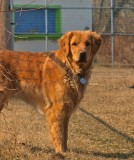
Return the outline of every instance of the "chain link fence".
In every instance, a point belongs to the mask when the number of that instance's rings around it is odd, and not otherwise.
[[[12,30],[12,34],[10,35],[11,43],[14,44],[14,50],[27,50],[36,52],[41,51],[48,51],[58,49],[57,40],[64,33],[69,30],[80,30],[89,29],[97,32],[101,34],[103,39],[103,43],[98,55],[97,56],[95,62],[100,65],[127,65],[131,66],[134,65],[134,0],[70,0],[66,1],[56,0],[27,0],[22,1],[18,0],[10,0],[10,8],[11,18],[10,22]]]
[[[132,0],[99,0],[101,1],[94,0],[93,5],[93,30],[94,30],[102,34],[103,40],[103,44],[99,54],[98,54],[97,58],[97,62],[102,65],[134,65],[134,1]]]

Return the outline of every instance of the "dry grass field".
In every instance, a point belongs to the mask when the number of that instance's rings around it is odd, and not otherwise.
[[[134,85],[134,68],[117,68],[95,67],[93,70],[92,77],[85,96],[80,106],[80,107],[72,117],[70,122],[69,129],[69,137],[68,144],[69,150],[65,157],[66,160],[121,160],[125,159],[134,160],[134,88],[130,87]],[[29,106],[23,102],[16,100],[12,100],[9,105],[0,115],[0,160],[51,160],[51,154],[53,151],[46,125],[44,117],[40,115]]]

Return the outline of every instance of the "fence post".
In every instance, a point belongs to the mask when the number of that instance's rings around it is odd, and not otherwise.
[[[6,36],[6,49],[11,49],[12,50],[13,49],[12,40],[12,32],[11,34],[12,30],[10,22],[10,17],[11,19],[10,14],[11,14],[9,10],[10,10],[10,1],[9,0],[5,0],[6,2],[5,10],[7,10],[7,12],[5,12],[5,22]]]
[[[112,59],[112,66],[114,66],[114,0],[111,0],[111,37],[112,37],[111,41],[111,45]]]
[[[15,35],[14,37],[15,31],[15,26],[14,17],[14,13],[15,13],[13,9],[13,0],[10,0],[10,4],[8,5],[10,5],[9,10],[10,8],[10,21],[11,35],[11,49],[14,50],[14,39]]]
[[[45,39],[46,43],[45,41],[46,47],[46,53],[48,50],[48,34],[47,36],[48,32],[48,20],[47,19],[48,15],[47,4],[47,0],[45,0],[45,31],[46,29],[45,35],[46,33]]]

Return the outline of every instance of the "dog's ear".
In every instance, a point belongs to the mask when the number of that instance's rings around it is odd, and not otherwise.
[[[101,45],[102,40],[101,36],[96,33],[97,32],[92,32],[92,50],[91,48],[92,53],[95,53],[93,54],[97,53],[97,52],[99,49]]]
[[[69,55],[70,51],[70,41],[73,34],[73,32],[68,32],[64,34],[58,41],[59,46],[62,51],[67,55]]]

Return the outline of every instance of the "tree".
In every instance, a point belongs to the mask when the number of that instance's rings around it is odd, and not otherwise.
[[[116,8],[115,5],[115,1],[113,0],[113,9],[114,7],[113,14],[114,18],[118,17],[118,16],[120,12],[123,8],[126,2],[126,0],[122,0],[117,3],[117,4],[119,7],[120,8]],[[109,19],[105,27],[105,32],[109,32],[108,31],[111,25],[111,17],[109,17]]]
[[[4,49],[5,48],[6,40],[5,36],[6,38],[5,34],[6,36],[5,27],[5,13],[3,11],[5,10],[5,6],[6,2],[5,0],[0,0],[0,49]]]
[[[9,7],[10,9],[9,5],[10,7],[10,1],[8,0],[0,0],[0,50],[3,49],[12,49],[11,36],[12,38],[11,32],[10,17],[10,12]]]
[[[133,27],[129,28],[128,25],[129,24],[130,24],[133,19],[133,15],[134,9],[132,8],[134,5],[134,4],[133,0],[113,0],[113,9],[114,31],[117,32],[123,32],[125,33],[127,28],[127,33],[129,29],[130,34],[131,33],[133,32]],[[95,7],[98,7],[98,9],[94,9],[93,14],[94,24],[95,30],[101,33],[110,33],[111,31],[111,9],[108,7],[111,7],[111,0],[94,0],[94,3],[93,3]],[[127,8],[129,9],[124,9]]]

